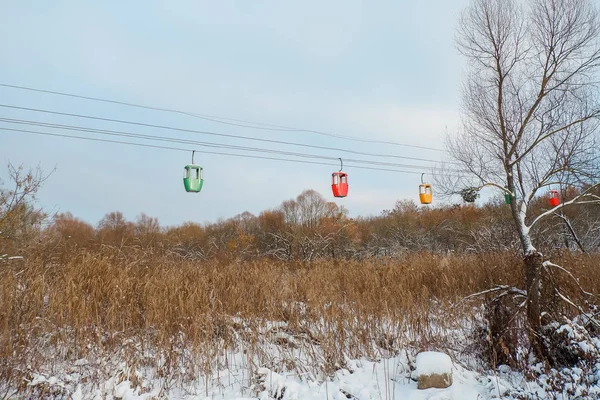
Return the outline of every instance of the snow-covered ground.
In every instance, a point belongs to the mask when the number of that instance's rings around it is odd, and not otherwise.
[[[530,360],[521,372],[502,365],[495,371],[487,370],[476,355],[448,349],[449,357],[433,353],[420,353],[412,348],[397,349],[376,359],[343,359],[337,371],[325,373],[325,366],[315,361],[325,354],[314,341],[311,347],[304,347],[297,336],[282,340],[281,331],[261,343],[259,351],[241,343],[236,350],[219,349],[214,356],[202,358],[180,346],[158,351],[129,338],[110,353],[106,349],[90,347],[86,357],[68,360],[70,349],[42,349],[44,361],[35,365],[27,364],[17,367],[24,373],[22,382],[0,382],[0,399],[104,399],[143,400],[166,399],[178,400],[233,399],[293,400],[308,399],[338,400],[395,399],[431,400],[552,399],[600,399],[600,338],[575,322],[552,328],[566,337],[566,348],[578,356],[579,361],[571,367],[551,369],[547,365]],[[452,385],[445,389],[417,389],[418,374],[444,373],[451,369]],[[322,352],[317,358],[307,358],[310,352]],[[172,353],[177,353],[177,361],[172,361]],[[208,364],[212,373],[204,373]]]
[[[192,384],[164,391],[165,383],[161,378],[145,379],[143,371],[133,371],[123,364],[115,375],[96,386],[80,382],[80,374],[73,372],[56,376],[36,374],[29,387],[39,386],[39,393],[53,393],[57,395],[72,395],[73,400],[90,399],[103,399],[148,400],[163,397],[170,399],[311,399],[317,400],[376,399],[474,399],[489,399],[498,398],[515,385],[504,378],[480,376],[457,365],[453,367],[454,383],[449,389],[437,389],[417,390],[417,386],[409,360],[404,356],[377,361],[357,360],[348,360],[347,367],[336,372],[335,376],[321,382],[309,380],[296,373],[277,373],[267,367],[258,368],[254,373],[242,368],[223,370],[207,379],[202,377]],[[72,370],[77,370],[86,364],[87,360],[80,360]]]
[[[142,371],[134,371],[124,365],[110,378],[100,383],[81,382],[79,374],[73,372],[56,376],[37,375],[29,384],[30,389],[39,388],[30,392],[51,398],[98,399],[149,400],[162,398],[187,400],[224,399],[230,400],[255,399],[273,399],[290,400],[299,399],[330,400],[407,399],[411,400],[546,399],[556,398],[537,383],[527,381],[523,374],[502,367],[496,374],[480,374],[467,370],[459,365],[453,364],[453,383],[448,389],[434,389],[418,390],[414,371],[406,355],[378,361],[349,360],[347,367],[336,372],[334,377],[320,382],[309,380],[296,373],[277,373],[268,368],[259,368],[253,373],[243,368],[223,370],[210,377],[201,377],[193,383],[179,387],[168,388],[169,384],[160,378],[147,379]],[[583,384],[579,391],[579,397],[567,395],[563,398],[597,399],[600,395],[600,386],[584,389]],[[78,363],[80,367],[87,362],[83,360]],[[587,395],[581,395],[587,390]]]

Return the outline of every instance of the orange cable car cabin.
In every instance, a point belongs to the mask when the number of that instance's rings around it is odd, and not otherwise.
[[[559,205],[560,204],[560,200],[559,193],[557,190],[550,190],[549,193],[549,203],[551,207],[555,207]]]
[[[331,184],[333,195],[336,197],[346,197],[348,194],[349,185],[348,187],[348,177],[347,173],[340,171],[332,173],[332,186]]]
[[[419,196],[421,204],[430,204],[432,201],[432,188],[430,184],[429,184],[424,183],[419,185]]]
[[[425,174],[421,174],[421,183],[419,186],[419,196],[421,204],[430,204],[432,201],[432,188],[430,184],[424,183],[424,182],[423,178]]]

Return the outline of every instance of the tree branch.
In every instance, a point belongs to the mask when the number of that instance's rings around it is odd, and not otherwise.
[[[594,200],[592,201],[580,202],[577,200],[587,197],[597,198],[598,197],[588,192],[600,186],[600,183],[599,183],[591,186],[582,193],[581,194],[566,202],[562,203],[555,207],[540,214],[529,224],[528,228],[530,229],[537,223],[541,220],[553,214],[557,211],[567,206],[574,204],[581,204],[600,203],[600,199]]]

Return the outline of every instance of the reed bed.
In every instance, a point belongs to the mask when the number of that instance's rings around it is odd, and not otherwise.
[[[193,359],[194,368],[209,371],[228,361],[221,356],[228,351],[242,351],[281,368],[304,368],[293,363],[302,352],[305,362],[314,363],[326,374],[342,366],[346,357],[379,357],[392,354],[406,345],[427,348],[438,346],[450,332],[465,328],[465,322],[474,319],[485,297],[466,302],[464,297],[500,284],[519,287],[522,281],[520,256],[509,253],[464,254],[443,256],[426,253],[415,253],[392,259],[383,258],[360,261],[317,261],[309,263],[285,263],[269,260],[243,262],[233,261],[194,262],[138,249],[104,247],[94,251],[74,251],[57,258],[38,255],[25,260],[0,263],[0,381],[13,379],[17,371],[48,364],[48,360],[74,360],[104,353],[125,352],[138,363],[145,357],[162,369],[172,369],[184,359]],[[578,277],[584,290],[600,294],[600,255],[568,254],[554,259]],[[274,344],[290,352],[275,360],[266,347]],[[568,287],[571,277],[557,275]]]

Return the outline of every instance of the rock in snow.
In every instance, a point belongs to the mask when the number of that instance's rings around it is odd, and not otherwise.
[[[447,388],[452,385],[452,362],[449,356],[440,352],[429,351],[419,353],[416,358],[416,367],[418,379],[418,389],[439,388]]]

